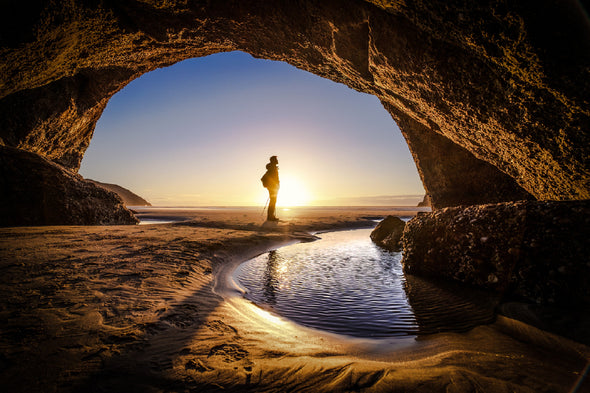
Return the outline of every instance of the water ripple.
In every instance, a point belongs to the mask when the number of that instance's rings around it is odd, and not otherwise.
[[[400,262],[402,254],[383,250],[375,246],[369,239],[370,229],[324,233],[320,241],[297,244],[269,252],[240,265],[235,273],[236,279],[247,289],[246,298],[300,324],[336,333],[360,337],[380,337],[413,336],[444,331],[462,331],[493,320],[495,300],[488,294],[446,284],[435,283],[412,276],[405,277]]]

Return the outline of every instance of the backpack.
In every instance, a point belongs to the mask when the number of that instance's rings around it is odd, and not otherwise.
[[[268,171],[267,171],[260,179],[264,188],[268,188],[270,184],[270,175]]]

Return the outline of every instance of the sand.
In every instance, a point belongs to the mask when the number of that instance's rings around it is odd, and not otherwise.
[[[154,216],[183,217],[189,221],[172,224],[128,226],[0,228],[0,380],[3,392],[201,392],[205,391],[334,392],[572,392],[590,359],[589,347],[501,316],[493,324],[478,327],[466,333],[435,334],[417,339],[389,340],[353,339],[305,328],[262,310],[242,298],[239,288],[232,284],[230,273],[241,262],[281,245],[312,240],[314,232],[372,225],[370,219],[392,213],[383,209],[313,209],[281,212],[285,222],[265,227],[258,209],[178,212],[164,209]],[[590,391],[587,380],[576,391]]]

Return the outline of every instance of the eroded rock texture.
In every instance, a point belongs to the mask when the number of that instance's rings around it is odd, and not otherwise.
[[[568,307],[590,306],[590,266],[588,259],[590,244],[587,237],[590,232],[590,201],[556,202],[524,201],[516,202],[440,209],[431,213],[422,213],[407,223],[402,240],[404,248],[403,266],[407,273],[433,277],[440,277],[496,291],[508,299],[514,299],[543,304],[557,304]]]
[[[469,205],[519,200],[534,199],[532,195],[519,186],[516,180],[505,174],[489,163],[476,158],[469,152],[448,139],[416,121],[404,115],[388,104],[384,103],[398,124],[404,130],[404,135],[412,153],[425,189],[434,191],[430,198],[430,206],[434,208],[462,205]]]
[[[125,1],[74,0],[66,2],[9,2],[4,4],[0,56],[0,144],[36,153],[76,171],[107,100],[130,81],[148,71],[186,59],[223,51],[242,50],[262,58],[285,61],[298,67],[379,97],[399,124],[409,144],[434,207],[505,201],[527,198],[565,200],[590,198],[590,146],[588,134],[590,127],[590,29],[578,1],[511,2],[504,0],[473,2],[459,0],[411,1],[302,0],[298,1],[224,0],[209,2],[151,0]]]
[[[122,200],[114,193],[96,185],[52,162],[35,154],[12,148],[0,146],[0,226],[39,225],[62,225],[135,224],[139,221],[124,207]]]

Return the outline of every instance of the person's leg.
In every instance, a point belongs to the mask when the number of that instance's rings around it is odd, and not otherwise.
[[[276,207],[277,195],[278,194],[270,192],[269,195],[270,199],[268,209],[267,216],[267,220],[272,221],[272,220],[276,220],[275,211]]]

